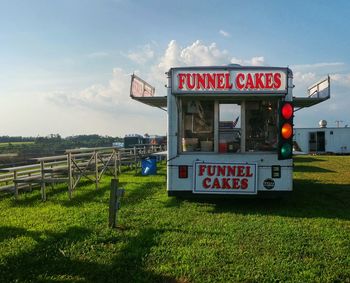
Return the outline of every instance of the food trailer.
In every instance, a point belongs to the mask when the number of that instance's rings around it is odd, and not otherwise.
[[[293,74],[289,68],[271,67],[251,67],[236,65],[227,66],[191,67],[171,68],[168,73],[167,96],[159,97],[150,94],[151,87],[133,74],[131,86],[131,97],[144,103],[162,108],[167,108],[168,118],[167,188],[169,196],[180,196],[188,194],[231,195],[259,195],[273,193],[283,194],[293,190],[293,161],[292,157],[293,139],[293,119],[295,109],[313,105],[329,98],[329,83],[326,93],[323,85],[317,85],[316,92],[312,89],[307,98],[293,98]]]

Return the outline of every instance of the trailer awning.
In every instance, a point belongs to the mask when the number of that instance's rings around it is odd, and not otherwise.
[[[149,84],[145,81],[133,74],[131,78],[130,97],[135,100],[150,106],[156,107],[166,111],[165,109],[167,106],[167,96],[155,96],[155,88],[151,85]]]
[[[321,98],[303,97],[293,97],[293,103],[295,108],[301,108],[310,107],[322,102],[328,99],[329,99],[329,97],[325,98]]]
[[[328,77],[314,84],[308,88],[308,96],[306,97],[293,97],[293,101],[294,107],[298,110],[318,104],[330,98],[330,78],[331,77],[327,76]]]
[[[131,96],[131,98],[147,105],[160,108],[166,108],[167,106],[167,96],[161,96],[143,97],[139,97]]]

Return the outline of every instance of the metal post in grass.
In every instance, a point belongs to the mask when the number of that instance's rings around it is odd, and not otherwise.
[[[98,189],[99,181],[99,174],[98,159],[98,151],[96,151],[94,152],[95,166],[95,186],[96,190]]]
[[[110,200],[109,205],[109,227],[112,228],[116,228],[117,226],[118,215],[118,211],[120,207],[120,200],[121,198],[124,194],[124,189],[118,187],[119,182],[118,179],[112,179],[111,182]]]
[[[134,160],[134,164],[133,164],[135,171],[135,175],[137,172],[137,150],[135,145],[133,150]]]
[[[118,172],[120,175],[122,168],[122,163],[121,158],[122,160],[122,154],[120,150],[118,152]]]
[[[45,175],[45,168],[44,161],[42,161],[40,162],[41,174],[41,193],[42,201],[46,201],[46,192]]]
[[[73,171],[72,164],[72,155],[70,151],[67,156],[68,173],[68,191],[69,199],[73,198],[72,197],[73,185],[73,174],[72,169]]]
[[[16,181],[17,177],[17,173],[16,169],[13,173],[14,187],[15,198],[17,201],[18,197],[18,185]]]
[[[118,171],[117,170],[117,150],[115,149],[113,149],[113,154],[114,160],[113,158],[114,164],[114,169],[113,167],[114,171],[113,169],[114,175],[114,177],[117,178]]]

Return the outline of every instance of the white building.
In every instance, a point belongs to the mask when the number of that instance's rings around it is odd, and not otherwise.
[[[327,128],[324,120],[322,127],[316,128],[294,128],[294,144],[295,150],[300,151],[307,153],[327,153],[346,154],[350,153],[350,127],[333,127]]]

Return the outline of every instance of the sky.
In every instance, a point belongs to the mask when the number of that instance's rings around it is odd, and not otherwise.
[[[350,1],[203,1],[179,0],[175,1],[79,0],[0,0],[0,135],[45,136],[51,134],[66,136],[81,134],[94,134],[118,136],[135,133],[166,134],[166,112],[129,99],[130,77],[133,72],[156,87],[156,95],[166,95],[166,72],[170,67],[183,66],[240,64],[244,65],[290,67],[294,75],[294,96],[307,96],[306,88],[329,74],[331,78],[331,99],[325,102],[296,112],[295,127],[317,127],[320,119],[327,120],[329,127],[335,127],[338,120],[341,126],[350,125],[350,19]]]

